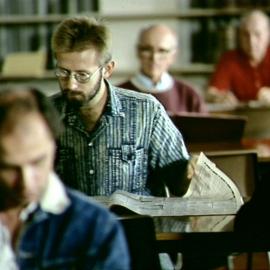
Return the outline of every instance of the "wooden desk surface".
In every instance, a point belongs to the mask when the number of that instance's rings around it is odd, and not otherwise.
[[[246,103],[242,103],[237,106],[231,106],[211,105],[208,109],[211,116],[194,114],[194,113],[170,115],[172,120],[182,133],[189,152],[196,152],[219,151],[254,150],[258,155],[259,162],[270,162],[270,106],[267,106],[257,101],[253,101]],[[245,125],[240,137],[233,137],[231,134],[236,132],[230,128],[229,134],[225,137],[226,127],[232,125],[232,121],[240,121],[245,119]],[[216,125],[215,130],[220,128],[220,133],[214,133],[212,125]]]
[[[182,263],[183,269],[228,269],[228,262],[229,264],[229,269],[239,270],[246,269],[260,270],[265,269],[269,269],[269,264],[268,251],[270,250],[270,246],[269,242],[261,243],[261,241],[257,241],[250,240],[248,235],[244,234],[240,235],[234,232],[211,232],[207,233],[162,233],[156,234],[156,241],[157,251],[160,253],[168,252],[172,254],[181,252],[182,256]],[[218,265],[214,264],[218,261]],[[202,267],[203,264],[205,268]]]
[[[231,142],[209,143],[190,143],[192,144],[187,143],[187,147],[190,153],[198,153],[202,151],[206,153],[208,152],[221,151],[253,151],[257,153],[258,157],[258,161],[261,163],[266,162],[270,162],[270,138],[268,139],[264,139],[244,138],[239,142]]]
[[[244,251],[266,251],[270,250],[270,244],[267,240],[265,243],[259,242],[250,238],[247,234],[241,234],[234,232],[192,232],[188,233],[156,233],[156,239],[158,242],[158,246],[159,252],[166,252],[169,248],[172,251],[190,251],[192,250],[197,252],[199,251],[206,252],[205,247],[207,243],[207,252],[216,251],[217,249],[221,249],[225,251],[235,252]]]
[[[236,106],[209,105],[209,110],[210,114],[215,115],[234,115],[243,116],[247,117],[247,122],[244,133],[244,138],[263,139],[270,138],[270,106],[266,106],[266,105],[260,102],[256,101],[251,101],[247,103],[242,103]]]
[[[270,162],[270,139],[249,139],[246,138],[242,139],[241,144],[244,149],[254,149],[257,153],[259,162]]]

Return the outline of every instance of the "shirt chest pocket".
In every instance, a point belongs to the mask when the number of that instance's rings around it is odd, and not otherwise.
[[[133,145],[121,145],[123,146],[119,149],[109,149],[109,156],[115,161],[127,162],[139,165],[143,162],[144,156],[144,149],[142,148],[135,149],[137,148]]]
[[[140,149],[136,150],[134,145],[123,145],[121,148],[121,158],[122,160],[127,162],[132,161],[136,161],[136,160],[142,153],[143,149]]]
[[[131,192],[137,193],[141,193],[141,190],[144,190],[147,177],[147,156],[143,148],[136,149],[134,145],[124,145],[119,149],[109,149],[109,166],[110,170],[109,175],[110,175],[111,183],[114,183],[114,190],[119,189],[125,190]]]

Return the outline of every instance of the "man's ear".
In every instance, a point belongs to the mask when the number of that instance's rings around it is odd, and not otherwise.
[[[140,57],[140,50],[139,45],[137,45],[136,50],[136,55],[139,60]]]
[[[177,57],[179,54],[179,50],[177,48],[173,49],[173,51],[171,53],[171,58],[170,56],[171,60],[170,61],[171,65],[175,62]]]
[[[111,75],[113,71],[115,66],[115,62],[112,60],[106,64],[103,69],[103,74],[104,78],[108,79]]]

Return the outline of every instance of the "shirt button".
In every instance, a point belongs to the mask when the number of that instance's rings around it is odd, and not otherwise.
[[[91,142],[87,145],[91,147],[92,145],[93,147],[93,143]]]
[[[94,170],[90,169],[92,170],[89,170],[89,174],[92,174],[90,175],[94,174]]]

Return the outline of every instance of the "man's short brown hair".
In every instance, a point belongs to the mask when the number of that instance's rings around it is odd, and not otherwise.
[[[108,62],[111,58],[110,49],[110,33],[108,28],[102,23],[96,19],[84,16],[79,16],[81,17],[68,18],[62,21],[56,28],[52,36],[52,40],[51,44],[52,48],[54,54],[59,53],[74,52],[78,52],[92,48],[94,48],[101,55],[100,61],[104,63]]]

